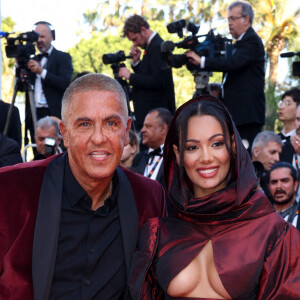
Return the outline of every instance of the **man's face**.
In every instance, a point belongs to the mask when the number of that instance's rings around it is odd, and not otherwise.
[[[299,137],[300,135],[300,106],[298,106],[296,110],[296,117],[295,121],[296,133]]]
[[[293,178],[290,173],[290,169],[288,168],[282,167],[284,168],[278,168],[274,170],[270,173],[269,188],[275,203],[278,204],[285,204],[295,200],[296,193],[298,184],[298,181],[294,181]]]
[[[51,42],[53,41],[53,37],[51,31],[47,25],[45,24],[38,24],[34,30],[40,34],[37,42],[37,46],[39,50],[41,53],[45,53],[51,46]]]
[[[66,123],[60,123],[60,129],[64,139],[64,143],[68,151],[68,156],[71,169],[74,175],[80,184],[96,184],[112,177],[119,163],[123,151],[123,147],[129,143],[128,133],[130,128],[131,120],[125,115],[122,101],[117,93],[110,91],[102,91],[92,90],[75,94],[72,98],[68,111]]]
[[[242,7],[240,6],[235,6],[237,7],[233,7],[228,13],[228,22],[230,34],[236,39],[244,32],[250,27],[249,16],[244,17],[243,15],[242,17]]]
[[[143,49],[146,49],[147,45],[147,40],[148,40],[145,35],[143,30],[139,33],[128,32],[128,34],[127,36],[130,41],[132,41],[134,47],[139,47]]]
[[[56,136],[56,130],[54,126],[51,126],[50,128],[44,129],[40,127],[39,126],[36,130],[35,139],[37,150],[38,153],[45,155],[46,148],[45,143],[45,138],[51,138],[55,139],[56,143],[55,150],[56,151],[60,141],[60,137],[58,136]]]
[[[262,147],[254,147],[253,155],[254,159],[262,163],[264,167],[265,170],[270,170],[270,169],[274,164],[280,160],[279,156],[282,150],[282,146],[276,142],[272,141],[270,141],[264,146],[266,147],[260,146]]]
[[[285,96],[280,103],[279,108],[279,119],[284,122],[287,121],[294,121],[296,116],[296,102],[294,102],[292,97],[290,96]]]
[[[154,149],[158,147],[164,142],[163,135],[163,130],[162,126],[161,121],[158,117],[157,119],[158,112],[154,110],[154,112],[148,114],[145,119],[144,122],[143,126],[141,130],[142,138],[142,143],[148,147]]]

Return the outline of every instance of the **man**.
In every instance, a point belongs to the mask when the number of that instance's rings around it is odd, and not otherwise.
[[[230,33],[236,41],[234,45],[233,53],[231,57],[220,57],[216,58],[200,57],[193,51],[188,51],[186,55],[189,57],[191,62],[198,65],[208,71],[223,71],[223,101],[231,114],[245,145],[249,145],[248,150],[250,152],[254,138],[260,131],[265,121],[265,103],[264,86],[265,70],[264,65],[265,59],[265,55],[263,43],[252,27],[254,15],[253,9],[249,3],[242,1],[236,1],[229,5],[228,10],[228,21]]]
[[[8,127],[7,134],[6,134],[9,138],[14,139],[18,144],[20,148],[22,144],[21,129],[21,122],[20,118],[19,109],[15,106],[13,106],[11,115]],[[8,112],[11,104],[5,102],[1,100],[0,101],[0,133],[3,133],[6,124]]]
[[[139,139],[136,133],[132,130],[130,130],[129,133],[129,144],[124,147],[122,155],[120,161],[120,166],[128,168],[132,170],[132,166],[133,160],[136,154],[138,153],[139,149]]]
[[[144,124],[141,130],[142,140],[142,144],[150,149],[142,151],[136,155],[133,161],[132,167],[134,171],[147,177],[158,181],[165,188],[163,170],[163,156],[162,158],[164,144],[165,140],[172,118],[170,111],[164,108],[157,108],[150,111],[147,115],[144,121]],[[171,213],[172,207],[167,199],[167,204],[168,212]]]
[[[290,163],[286,162],[277,162],[270,170],[269,175],[268,186],[273,198],[273,203],[274,207],[279,214],[288,222],[292,224],[300,231],[300,218],[298,217],[299,213],[300,206],[296,200],[297,190],[299,182],[297,177],[297,173],[294,167]]]
[[[70,83],[71,81],[73,70],[71,56],[67,53],[58,50],[53,47],[52,42],[55,38],[55,32],[49,22],[41,21],[34,24],[34,31],[40,34],[39,35],[37,43],[37,47],[40,52],[40,54],[34,59],[29,60],[28,65],[29,70],[35,74],[34,81],[34,97],[37,115],[37,120],[43,117],[52,115],[61,118],[61,103],[64,92]]]
[[[280,158],[281,161],[286,161],[292,163],[295,152],[294,148],[291,144],[291,138],[296,132],[295,128],[296,110],[297,106],[300,102],[300,88],[294,88],[284,93],[281,100],[278,104],[279,110],[279,118],[283,123],[283,128],[280,134],[279,134],[283,142],[283,147],[282,152]]]
[[[43,159],[50,156],[51,155],[58,153],[58,147],[60,143],[61,139],[58,123],[50,117],[48,117],[48,116],[41,119],[37,122],[35,137],[36,146],[37,154],[34,160]]]
[[[280,154],[282,150],[282,143],[281,139],[278,135],[271,131],[263,131],[258,134],[255,138],[252,145],[252,160],[254,163],[255,168],[257,171],[257,161],[264,167],[257,174],[260,180],[260,185],[271,202],[272,200],[268,187],[267,175],[272,166],[280,160]]]
[[[81,77],[71,83],[64,95],[62,103],[62,121],[59,126],[68,152],[42,160],[18,165],[18,167],[8,167],[0,169],[0,191],[1,195],[0,208],[1,231],[0,240],[0,299],[63,299],[130,299],[126,285],[132,256],[135,251],[139,227],[150,218],[165,215],[164,191],[159,184],[118,166],[123,147],[128,144],[128,133],[131,123],[128,113],[125,93],[117,81],[102,74],[90,74]]]
[[[163,41],[159,35],[159,34],[151,30],[149,25],[143,17],[137,15],[133,15],[126,20],[123,30],[123,35],[127,37],[133,44],[130,54],[133,60],[132,65],[134,72],[132,74],[128,68],[121,68],[119,72],[119,77],[129,80],[129,84],[132,85],[132,99],[134,103],[134,111],[136,118],[136,129],[140,130],[143,125],[144,118],[150,110],[159,107],[163,107],[167,109],[173,114],[175,111],[175,104],[174,87],[172,75],[172,70],[163,68],[164,63],[161,51],[161,45]],[[140,58],[141,52],[140,47],[144,52],[142,60]]]
[[[16,141],[6,136],[2,135],[1,131],[0,133],[0,168],[6,166],[14,165],[15,164],[20,163],[22,162],[22,158],[20,152],[20,147]]]

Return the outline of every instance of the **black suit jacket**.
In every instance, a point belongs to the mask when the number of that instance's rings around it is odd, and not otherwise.
[[[73,68],[71,56],[67,53],[58,50],[54,48],[53,49],[44,68],[48,71],[45,79],[42,79],[42,84],[45,95],[51,115],[61,118],[61,103],[63,95],[66,89],[70,83],[72,78]]]
[[[245,33],[242,39],[236,42],[235,52],[231,57],[227,58],[223,57],[215,58],[205,58],[205,69],[212,71],[221,71],[228,74],[224,86],[224,96],[223,101],[231,114],[236,125],[238,126],[251,123],[257,123],[263,125],[265,121],[265,100],[264,89],[265,67],[265,54],[263,45],[261,40],[251,26]]]
[[[21,138],[21,124],[19,112],[18,108],[14,105],[13,108],[11,116],[7,134],[8,137],[13,139],[19,144],[20,148],[22,143]],[[3,133],[7,117],[8,111],[10,107],[11,104],[6,103],[1,100],[0,101],[0,133]]]
[[[163,41],[157,33],[151,41],[147,48],[142,60],[137,66],[133,67],[134,73],[131,74],[129,82],[132,87],[132,98],[134,105],[137,129],[140,129],[143,125],[145,117],[150,110],[155,108],[162,107],[169,109],[172,114],[175,112],[175,102],[174,87],[171,68],[165,70],[163,58],[161,52],[161,45]]]

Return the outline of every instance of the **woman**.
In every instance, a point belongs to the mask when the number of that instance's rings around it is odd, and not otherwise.
[[[134,257],[131,270],[130,287],[134,299],[283,299],[300,299],[300,271],[299,267],[300,235],[294,227],[286,223],[275,211],[261,190],[257,188],[257,179],[249,155],[244,147],[226,108],[215,98],[210,96],[203,96],[186,103],[176,111],[165,142],[164,161],[166,186],[175,211],[174,215],[161,220],[152,218],[141,230],[139,250]]]

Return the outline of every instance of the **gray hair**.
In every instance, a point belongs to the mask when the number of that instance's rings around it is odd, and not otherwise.
[[[91,73],[80,77],[73,81],[66,90],[63,97],[62,102],[62,119],[64,123],[67,123],[67,117],[69,108],[72,101],[72,98],[75,94],[90,91],[111,91],[117,93],[121,99],[121,106],[122,112],[125,117],[128,117],[128,111],[126,97],[125,93],[121,85],[114,79],[105,75],[97,73]]]
[[[60,135],[60,133],[58,124],[55,120],[48,116],[45,117],[40,119],[39,119],[36,124],[36,128],[40,128],[44,130],[46,130],[52,127],[56,128],[55,129],[55,134],[58,138]]]
[[[232,3],[228,6],[228,11],[229,11],[235,7],[236,7],[240,6],[242,9],[242,17],[249,16],[250,20],[250,22],[251,26],[254,18],[254,12],[251,5],[248,2],[244,1],[236,1]]]
[[[282,141],[279,135],[278,135],[272,131],[263,131],[259,133],[258,133],[255,138],[253,142],[251,151],[253,155],[254,149],[255,147],[259,147],[260,149],[264,147],[270,142],[275,142],[281,145],[282,145]]]

